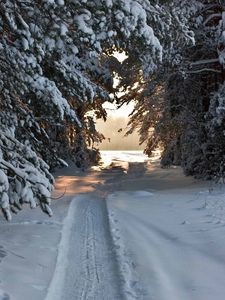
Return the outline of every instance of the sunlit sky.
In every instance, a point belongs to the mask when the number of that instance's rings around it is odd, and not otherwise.
[[[128,118],[128,116],[132,111],[134,107],[134,103],[132,103],[132,102],[127,105],[123,105],[122,107],[118,109],[115,104],[109,102],[105,102],[107,103],[104,103],[103,107],[107,110],[108,116],[119,117],[123,117]],[[122,62],[128,57],[124,51],[122,52],[115,51],[112,55],[118,59],[118,61]],[[118,80],[115,76],[114,81],[114,85],[116,85],[118,84]]]
[[[131,102],[127,105],[124,104],[121,108],[117,108],[115,104],[109,102],[105,102],[103,105],[103,106],[107,111],[108,116],[115,117],[123,117],[128,118],[129,115],[132,111],[134,107],[134,103],[132,102]]]
[[[106,123],[102,120],[98,120],[96,125],[98,130],[103,133],[106,139],[99,146],[101,150],[139,150],[144,148],[139,145],[139,138],[137,132],[135,132],[127,137],[123,137],[128,129],[127,124],[129,120],[129,114],[133,111],[134,107],[134,102],[130,102],[129,104],[125,104],[118,109],[115,103],[105,102],[103,105],[107,112],[108,117]],[[121,62],[127,58],[125,52],[114,52],[114,56]],[[114,87],[118,84],[119,80],[115,74],[114,81]]]
[[[113,56],[117,58],[118,60],[118,61],[122,62],[128,57],[124,51],[123,52],[119,52],[115,51],[113,54]]]

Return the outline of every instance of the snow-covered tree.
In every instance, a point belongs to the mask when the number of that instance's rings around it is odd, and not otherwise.
[[[131,53],[123,63],[121,68],[118,72],[118,66],[115,71],[119,74],[121,79],[118,88],[123,90],[125,94],[117,99],[119,105],[135,100],[136,105],[129,123],[130,128],[127,134],[131,134],[134,130],[138,129],[140,137],[140,143],[146,143],[146,147],[145,152],[150,155],[152,150],[160,143],[166,145],[169,140],[173,135],[171,126],[167,138],[166,133],[160,126],[160,121],[167,122],[166,112],[173,109],[165,99],[165,89],[166,83],[169,79],[171,73],[178,71],[182,72],[186,65],[185,56],[185,50],[194,47],[195,41],[194,32],[190,29],[194,27],[191,21],[201,7],[202,9],[202,3],[198,1],[156,1],[158,2],[155,8],[158,12],[157,17],[150,14],[148,16],[151,22],[155,23],[155,31],[160,40],[162,47],[162,60],[153,71],[150,76],[146,76],[141,67],[135,63],[135,57]],[[159,127],[163,130],[164,140],[159,135]]]
[[[5,0],[0,2],[0,95],[1,99],[0,112],[0,132],[1,136],[0,149],[0,167],[1,171],[0,182],[0,205],[9,220],[11,210],[16,211],[25,202],[29,202],[33,208],[39,203],[43,210],[51,215],[50,205],[50,193],[52,189],[53,179],[48,169],[63,163],[61,158],[71,155],[79,165],[80,160],[85,160],[88,149],[87,145],[103,137],[95,131],[93,117],[88,113],[93,110],[98,117],[105,117],[105,112],[102,108],[102,103],[110,98],[113,82],[113,70],[104,58],[109,56],[115,51],[125,51],[134,62],[133,69],[138,71],[138,76],[145,78],[156,70],[158,65],[173,55],[178,62],[177,54],[178,44],[189,43],[194,37],[188,26],[184,11],[181,13],[180,6],[185,7],[180,0],[174,2],[138,0],[83,0]]]
[[[223,120],[224,104],[224,62],[223,58],[224,54],[224,5],[219,1],[215,1],[212,5],[211,1],[202,1],[196,2],[192,11],[192,4],[195,2],[190,2],[189,11],[194,12],[190,16],[189,26],[195,32],[195,44],[179,48],[177,54],[180,58],[180,62],[172,68],[170,64],[164,64],[160,71],[164,70],[163,75],[150,78],[149,84],[144,84],[142,93],[138,93],[136,109],[133,114],[130,122],[132,127],[140,128],[141,142],[146,141],[146,153],[150,154],[153,149],[160,144],[163,148],[162,165],[174,164],[181,164],[186,174],[193,175],[202,176],[206,178],[211,178],[215,176],[224,176],[224,124]],[[164,68],[168,65],[168,69]]]

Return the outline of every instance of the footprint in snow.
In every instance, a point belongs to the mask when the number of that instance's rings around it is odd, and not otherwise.
[[[7,256],[7,253],[4,249],[3,251],[4,247],[2,246],[0,246],[0,262],[1,260],[1,259]]]
[[[133,287],[139,282],[135,281],[131,281],[130,283],[131,287]]]
[[[181,224],[183,225],[187,225],[192,224],[190,222],[185,220],[185,222],[184,220]]]
[[[0,300],[10,300],[10,296],[1,290],[0,291]]]

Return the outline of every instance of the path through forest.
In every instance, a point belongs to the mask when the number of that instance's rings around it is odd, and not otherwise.
[[[161,169],[157,157],[149,159],[139,152],[103,152],[103,165],[83,174],[76,173],[73,168],[61,171],[57,178],[57,186],[56,195],[66,188],[66,196],[52,205],[56,215],[50,220],[36,212],[35,218],[24,221],[24,217],[28,217],[28,212],[24,212],[9,225],[5,224],[1,233],[2,250],[6,255],[1,264],[2,270],[0,275],[2,294],[8,295],[8,299],[61,300],[121,300],[125,299],[164,300],[224,300],[225,288],[224,282],[225,274],[225,242],[223,238],[225,231],[225,206],[224,187],[207,182],[198,181],[190,177],[184,177],[180,168]],[[39,272],[31,276],[31,271],[22,265],[29,262],[31,267]],[[26,238],[21,234],[17,236],[20,229],[26,232]],[[21,239],[26,243],[26,251],[22,245]],[[10,280],[17,276],[19,283]]]

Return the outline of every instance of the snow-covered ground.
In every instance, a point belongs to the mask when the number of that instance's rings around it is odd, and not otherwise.
[[[66,186],[66,194],[63,198],[53,202],[54,216],[50,219],[37,210],[31,211],[26,209],[13,219],[10,224],[1,220],[0,241],[0,299],[28,300],[77,300],[118,300],[122,299],[167,300],[223,300],[225,293],[225,224],[225,188],[211,183],[198,181],[190,177],[184,177],[180,168],[160,169],[157,157],[149,159],[139,152],[120,151],[102,152],[103,162],[102,167],[94,168],[87,173],[80,173],[73,167],[61,170],[57,175],[56,196],[64,192]]]
[[[125,176],[120,182],[120,187],[107,198],[112,230],[114,234],[124,278],[128,280],[125,287],[131,290],[135,296],[127,299],[188,300],[192,299],[201,300],[223,300],[225,293],[225,241],[223,237],[225,233],[225,199],[224,188],[216,187],[209,183],[196,181],[192,178],[185,178],[179,168],[166,169],[159,169],[156,161],[152,165],[153,169],[147,170],[141,176],[131,172],[131,176]]]

